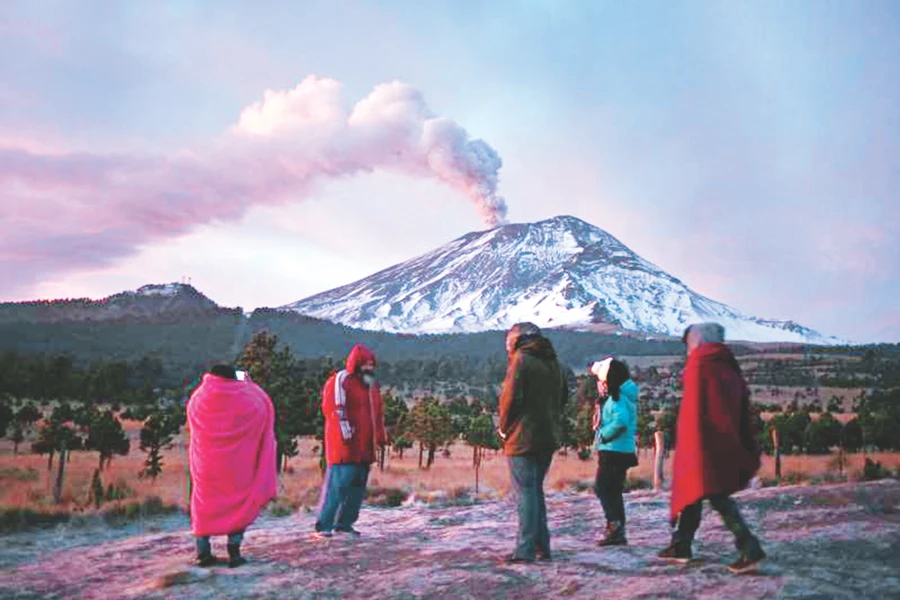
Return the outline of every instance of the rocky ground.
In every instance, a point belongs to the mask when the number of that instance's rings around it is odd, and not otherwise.
[[[670,565],[654,557],[667,541],[667,493],[635,492],[626,496],[630,546],[601,550],[594,543],[603,520],[598,501],[588,493],[549,493],[548,509],[554,554],[553,562],[508,566],[497,561],[511,550],[516,525],[513,507],[506,501],[448,507],[413,505],[400,508],[365,508],[357,526],[365,535],[357,539],[310,540],[315,515],[304,512],[287,517],[262,517],[247,534],[244,551],[251,563],[233,570],[223,566],[207,570],[192,567],[193,547],[184,516],[161,518],[120,528],[67,526],[0,537],[0,598],[499,598],[879,598],[900,597],[900,481],[887,481],[839,486],[769,488],[745,491],[737,496],[749,523],[757,532],[770,556],[756,575],[733,576],[724,567],[736,557],[732,542],[717,516],[707,510],[693,552],[703,560],[691,566]],[[224,541],[214,541],[215,552],[224,556]]]

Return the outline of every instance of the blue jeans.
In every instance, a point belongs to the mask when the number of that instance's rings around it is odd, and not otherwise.
[[[198,556],[207,556],[211,555],[211,547],[210,536],[203,536],[201,537],[196,537],[196,541],[198,553]],[[228,546],[237,546],[239,547],[243,539],[243,531],[242,531],[229,534],[227,542]]]
[[[315,526],[315,530],[330,532],[335,529],[339,531],[350,531],[358,518],[361,505],[365,495],[370,466],[368,463],[330,464],[325,474],[319,509],[319,515]]]
[[[552,452],[538,455],[508,456],[513,491],[518,505],[518,529],[516,547],[513,555],[519,558],[534,559],[538,551],[546,555],[550,555],[550,537],[547,521],[546,507],[543,489],[543,483],[552,460]]]

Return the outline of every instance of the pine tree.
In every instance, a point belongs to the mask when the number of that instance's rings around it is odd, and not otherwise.
[[[276,470],[280,473],[289,458],[298,454],[297,436],[312,434],[316,428],[316,413],[309,410],[310,386],[303,376],[304,365],[295,360],[287,346],[278,349],[278,339],[276,335],[263,331],[256,334],[244,349],[238,361],[238,365],[248,371],[251,379],[266,391],[272,401],[275,412]]]
[[[82,438],[70,423],[73,417],[73,411],[69,405],[61,404],[54,409],[49,418],[45,419],[37,434],[37,438],[32,445],[32,451],[40,455],[48,454],[48,471],[52,470],[54,455],[64,448],[68,451],[81,449],[83,442]]]
[[[411,433],[420,445],[420,469],[422,452],[427,449],[428,455],[426,469],[433,465],[436,449],[451,441],[453,436],[450,412],[446,406],[442,406],[435,398],[430,397],[419,400],[411,411],[412,425]]]
[[[99,451],[99,469],[103,469],[104,460],[108,469],[108,467],[113,455],[119,455],[124,456],[128,454],[130,449],[130,442],[117,416],[110,410],[95,412],[91,418],[85,449]]]
[[[180,427],[183,420],[174,414],[165,414],[160,410],[149,415],[145,421],[140,434],[140,449],[148,454],[144,468],[139,475],[143,477],[149,477],[154,480],[162,473],[162,461],[161,450],[170,448],[173,437],[180,431]]]
[[[486,414],[481,414],[471,417],[469,426],[465,435],[467,443],[473,447],[473,465],[476,477],[475,490],[477,494],[479,487],[479,475],[484,449],[499,449],[500,445],[495,430],[491,416]]]

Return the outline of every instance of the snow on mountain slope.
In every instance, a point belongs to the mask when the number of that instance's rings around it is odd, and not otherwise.
[[[689,323],[714,320],[725,326],[728,340],[800,342],[830,344],[843,342],[793,323],[755,318],[694,292],[682,282],[640,257],[610,234],[573,216],[560,216],[535,223],[507,225],[485,231],[469,233],[430,252],[346,285],[280,308],[362,329],[410,333],[433,333],[502,330],[519,321],[531,321],[543,327],[576,327],[593,323],[609,323],[625,329],[679,337]]]

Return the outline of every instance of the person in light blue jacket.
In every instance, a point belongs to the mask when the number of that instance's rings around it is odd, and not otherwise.
[[[625,530],[626,519],[623,496],[624,486],[628,469],[637,465],[636,440],[639,387],[631,378],[626,363],[608,356],[604,361],[595,362],[590,370],[596,377],[600,398],[595,408],[594,422],[595,436],[594,447],[599,453],[595,485],[595,492],[601,503],[607,522],[605,533],[597,542],[598,546],[628,545]]]

